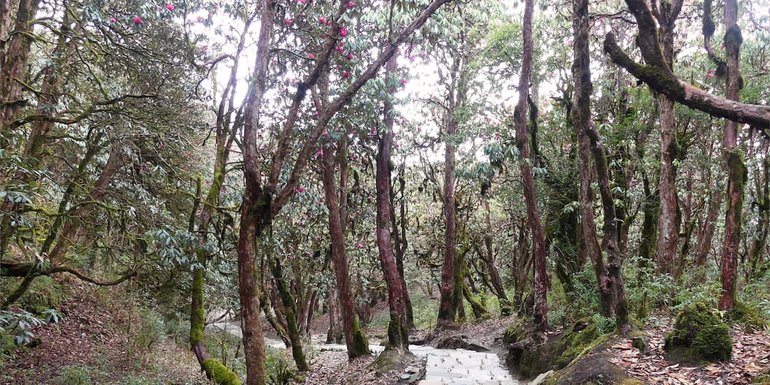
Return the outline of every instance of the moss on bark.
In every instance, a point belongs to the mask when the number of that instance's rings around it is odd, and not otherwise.
[[[209,379],[214,381],[217,385],[242,385],[236,374],[216,359],[211,358],[203,362],[202,365]]]

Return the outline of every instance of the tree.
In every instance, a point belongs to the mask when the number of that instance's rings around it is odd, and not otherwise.
[[[516,134],[516,143],[519,150],[519,166],[522,177],[529,226],[532,230],[534,261],[534,295],[535,299],[534,312],[534,320],[536,329],[541,332],[545,332],[547,328],[547,297],[548,279],[546,269],[546,263],[547,253],[541,220],[538,213],[535,188],[535,183],[532,172],[529,144],[527,138],[527,102],[533,61],[532,20],[534,9],[534,0],[526,0],[522,32],[523,46],[522,68],[519,77],[518,100],[514,115]]]

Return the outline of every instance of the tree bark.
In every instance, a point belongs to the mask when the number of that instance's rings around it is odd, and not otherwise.
[[[534,177],[532,171],[526,123],[527,115],[527,101],[533,63],[532,21],[534,9],[534,0],[525,0],[525,8],[522,37],[523,41],[523,56],[518,88],[518,101],[514,115],[516,127],[516,141],[520,156],[519,167],[522,175],[524,195],[527,211],[528,221],[532,230],[534,254],[534,296],[535,300],[534,311],[534,321],[536,329],[540,332],[545,332],[547,328],[547,291],[548,287],[546,269],[546,252],[544,233],[537,206]]]
[[[393,248],[390,231],[391,225],[391,203],[390,199],[391,179],[391,151],[394,137],[393,132],[393,120],[395,112],[389,99],[385,99],[384,104],[384,131],[380,134],[376,159],[376,235],[380,261],[388,289],[388,299],[390,318],[388,329],[388,340],[386,349],[403,352],[408,350],[408,331],[406,318],[404,310],[404,290],[393,253]],[[395,58],[391,58],[386,65],[386,85],[390,76],[397,66]],[[389,86],[389,93],[394,94],[393,86]]]
[[[732,310],[735,304],[738,252],[742,223],[741,218],[747,172],[741,153],[737,146],[738,127],[735,121],[727,120],[725,124],[724,149],[728,175],[727,192],[727,210],[725,220],[725,237],[723,242],[721,276],[722,289],[719,304],[719,310]],[[737,0],[725,0],[724,22],[726,29],[724,43],[727,54],[726,95],[728,100],[738,101],[740,88],[740,48],[742,41],[741,30],[737,24],[738,12]]]
[[[445,140],[444,174],[443,187],[443,207],[445,231],[444,236],[444,250],[440,289],[440,301],[438,314],[437,327],[449,327],[456,321],[457,309],[455,281],[457,253],[456,247],[457,243],[456,212],[454,177],[456,144],[454,136],[457,132],[458,123],[455,114],[456,100],[455,95],[456,81],[460,68],[460,59],[455,57],[451,71],[452,81],[449,93],[449,107],[446,112],[447,123],[444,134]]]
[[[365,335],[361,330],[355,313],[355,309],[352,296],[345,244],[345,237],[340,205],[338,201],[338,195],[345,195],[344,191],[337,192],[335,180],[335,166],[330,145],[325,150],[325,154],[323,158],[322,179],[329,217],[328,223],[331,242],[332,259],[336,280],[336,287],[342,315],[343,332],[348,354],[350,360],[369,354],[368,342]],[[342,142],[348,139],[343,135]],[[334,311],[331,305],[330,312]]]
[[[659,94],[657,98],[659,107],[661,146],[661,158],[658,191],[660,195],[660,199],[658,223],[657,252],[658,272],[666,274],[672,274],[676,257],[680,223],[676,186],[676,172],[675,161],[677,157],[676,128],[675,122],[674,101],[664,94]],[[673,70],[674,58],[674,33],[676,20],[682,7],[683,0],[675,0],[671,3],[664,2],[654,8],[654,14],[660,26],[660,41],[663,51],[663,57],[666,62],[667,68]]]
[[[252,80],[247,98],[243,134],[243,153],[245,188],[242,203],[239,236],[237,248],[239,293],[241,309],[244,354],[247,375],[246,385],[265,385],[266,381],[264,362],[265,358],[264,343],[259,315],[260,311],[260,282],[256,252],[258,238],[263,236],[263,231],[270,226],[272,196],[270,192],[264,191],[261,185],[261,175],[257,153],[257,130],[260,124],[260,115],[263,97],[266,87],[267,69],[270,58],[269,51],[273,30],[272,26],[273,14],[272,3],[268,0],[260,0],[260,29],[256,53],[256,60]]]

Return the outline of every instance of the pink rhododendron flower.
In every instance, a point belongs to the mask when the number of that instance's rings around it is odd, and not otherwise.
[[[349,71],[345,70],[344,70],[341,75],[343,79],[347,79],[350,75]]]
[[[325,130],[322,132],[322,136],[327,136],[329,135],[327,130]]]
[[[353,9],[356,5],[357,4],[353,1],[349,1],[347,4],[347,8],[349,9]]]
[[[401,79],[400,82],[401,86],[405,86],[408,82],[407,79]]]
[[[322,16],[323,17],[319,17],[319,20],[318,18],[320,24],[326,25],[327,21],[327,19],[326,18]]]
[[[318,157],[322,157],[324,156],[324,152],[322,148],[319,148],[316,153],[317,158]]]
[[[304,186],[300,185],[296,187],[296,192],[299,193],[303,193],[305,190]]]
[[[354,57],[355,56],[351,53],[349,53],[346,57],[347,60],[349,61],[353,59]]]
[[[198,16],[196,20],[197,20],[197,22],[201,23],[205,21],[205,18],[202,16]]]
[[[112,23],[116,23],[117,21],[118,20],[114,17],[110,17],[109,20]]]
[[[308,56],[309,59],[315,59],[316,57],[314,53],[309,53]]]
[[[139,15],[133,17],[133,23],[137,25],[139,25],[143,23],[143,21]]]
[[[173,11],[175,10],[175,6],[171,3],[167,3],[166,2],[165,7],[168,11]]]
[[[364,244],[362,242],[358,242],[357,241],[356,246],[358,249],[362,249],[364,248]]]
[[[707,77],[708,79],[712,79],[714,76],[714,69],[709,69],[707,73]]]
[[[284,20],[284,24],[287,26],[291,26],[293,23],[293,19],[291,18],[285,18]]]
[[[341,27],[339,32],[341,37],[343,37],[343,38],[348,36],[348,31],[346,27]]]

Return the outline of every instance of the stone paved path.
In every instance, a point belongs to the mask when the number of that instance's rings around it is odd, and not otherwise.
[[[514,379],[511,375],[503,366],[498,356],[493,353],[478,352],[461,349],[438,349],[427,346],[412,345],[409,350],[417,356],[426,357],[426,378],[422,380],[417,385],[522,385],[524,384]],[[312,336],[311,343],[320,350],[345,351],[345,345],[323,343],[324,336]],[[239,337],[243,337],[241,331],[237,324],[222,322],[210,325],[219,329]],[[285,347],[281,341],[266,338],[265,342],[267,346],[281,349]],[[379,354],[384,348],[378,345],[370,345],[370,350]]]

